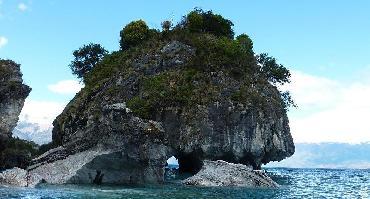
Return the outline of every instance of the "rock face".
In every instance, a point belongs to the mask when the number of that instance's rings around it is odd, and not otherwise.
[[[10,138],[13,130],[17,124],[19,115],[23,107],[26,96],[27,97],[31,90],[28,86],[23,84],[22,75],[20,71],[20,66],[14,62],[9,60],[0,60],[0,137],[5,138]]]
[[[116,65],[123,64],[122,71],[116,71],[101,81],[88,84],[67,106],[54,122],[53,137],[53,144],[59,147],[34,160],[28,170],[29,179],[37,179],[28,184],[34,184],[43,180],[52,183],[90,183],[121,184],[162,183],[164,179],[164,169],[167,159],[174,155],[179,161],[180,171],[196,173],[201,169],[204,160],[223,160],[228,162],[248,165],[258,170],[262,165],[271,161],[279,161],[294,154],[294,146],[289,127],[289,123],[280,94],[276,87],[264,80],[244,83],[245,77],[236,72],[220,68],[212,71],[192,67],[199,62],[196,48],[175,40],[159,42],[149,48],[136,50],[133,59],[121,52],[112,56],[112,61],[122,53],[125,59]],[[255,172],[248,170],[247,174],[241,176],[237,180],[246,185],[266,184],[273,186],[268,179],[260,176]],[[225,165],[221,168],[237,167],[241,171],[244,167]],[[252,181],[245,180],[246,176],[253,173]],[[205,172],[212,163],[206,161]],[[95,71],[104,69],[104,63]],[[108,72],[95,72],[100,76]]]
[[[257,171],[252,168],[245,165],[228,163],[220,160],[216,161],[211,161],[205,160],[203,163],[202,169],[195,175],[183,181],[183,183],[187,185],[206,186],[240,186],[254,188],[258,187],[265,188],[277,188],[278,184],[276,183],[270,178],[262,171]]]
[[[0,59],[0,170],[15,167],[26,168],[31,158],[31,153],[34,151],[32,143],[18,139],[12,137],[12,132],[17,124],[19,115],[24,105],[25,98],[28,96],[31,90],[28,86],[23,84],[22,75],[20,71],[20,65],[10,60],[4,60]]]
[[[17,168],[12,168],[14,169],[7,170],[1,173],[0,174],[0,184],[7,184],[15,186],[25,187],[28,186],[27,181],[27,171],[23,169]]]

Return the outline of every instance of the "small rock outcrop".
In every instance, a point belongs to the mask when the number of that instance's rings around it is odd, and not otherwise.
[[[0,137],[5,138],[9,138],[12,136],[12,132],[16,125],[17,124],[19,115],[23,107],[25,99],[30,94],[31,88],[24,84],[23,85],[22,74],[20,71],[20,65],[10,60],[0,60]]]
[[[205,160],[203,163],[202,169],[195,175],[183,181],[183,184],[187,185],[204,186],[239,186],[253,188],[259,187],[262,188],[277,188],[279,185],[275,182],[262,171],[257,171],[252,168],[245,165],[229,163],[221,160],[216,161],[212,161]]]

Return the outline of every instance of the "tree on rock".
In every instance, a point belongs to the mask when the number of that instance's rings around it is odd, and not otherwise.
[[[245,34],[242,34],[238,36],[237,35],[236,39],[243,49],[244,50],[248,53],[254,54],[253,53],[253,43],[249,36]]]
[[[281,64],[277,63],[275,58],[271,57],[266,53],[263,53],[256,56],[257,60],[260,66],[260,71],[267,79],[269,81],[274,84],[278,83],[280,84],[289,83],[291,75],[289,71],[286,67]]]
[[[122,50],[126,50],[131,47],[135,46],[148,39],[150,34],[150,32],[149,28],[146,23],[142,20],[137,20],[139,21],[134,21],[128,24],[121,30],[120,35],[121,39],[120,42],[120,46]]]
[[[95,44],[91,43],[83,46],[77,50],[76,49],[73,53],[74,59],[69,66],[70,66],[71,69],[73,74],[75,75],[80,79],[84,79],[84,78],[88,72],[89,73],[96,64],[102,60],[104,56],[109,52],[103,48],[100,44]]]
[[[164,21],[161,23],[161,24],[163,32],[167,32],[170,31],[170,30],[172,26],[172,22],[168,20]]]

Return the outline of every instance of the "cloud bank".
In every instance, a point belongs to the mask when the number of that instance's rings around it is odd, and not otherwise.
[[[61,103],[49,101],[44,101],[30,100],[26,99],[24,107],[20,115],[19,119],[21,122],[24,121],[28,123],[38,124],[41,130],[46,130],[53,126],[52,125],[53,120],[62,112],[67,103]]]
[[[14,131],[13,130],[13,135],[20,138],[33,141],[39,144],[43,144],[51,141],[51,134],[53,126],[52,123],[57,116],[61,114],[68,102],[42,101],[38,100],[26,99],[24,106],[21,113],[19,117],[19,121]],[[76,93],[80,91],[83,86],[78,81],[74,80],[64,80],[48,86],[49,91],[59,94],[66,95],[70,95],[73,97]]]
[[[51,134],[53,126],[52,123],[55,118],[62,112],[65,107],[67,103],[61,103],[49,101],[42,101],[32,100],[26,99],[25,104],[19,117],[19,121],[16,127],[13,132],[13,136],[32,141],[39,144],[44,144],[51,141]]]
[[[370,130],[368,127],[368,117],[370,114],[370,82],[366,81],[356,81],[348,83],[344,83],[326,78],[307,74],[297,71],[292,71],[292,83],[284,88],[291,91],[293,97],[299,107],[289,112],[291,129],[295,142],[302,143],[338,142],[347,143],[360,143],[370,141]]]

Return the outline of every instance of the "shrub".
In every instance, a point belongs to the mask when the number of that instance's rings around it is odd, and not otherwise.
[[[193,11],[189,13],[186,18],[187,27],[190,31],[195,32],[202,32],[204,28],[204,25],[203,18],[200,12],[196,11]]]
[[[51,143],[44,144],[40,146],[39,147],[38,151],[37,152],[37,156],[41,155],[50,150],[58,146],[53,142],[49,142]]]
[[[35,143],[23,140],[16,138],[12,138],[4,139],[0,138],[0,170],[5,169],[9,169],[15,167],[17,167],[25,169],[28,165],[34,155],[36,155],[37,151],[37,146]]]
[[[242,34],[238,36],[237,35],[236,39],[239,44],[240,44],[244,51],[250,54],[253,54],[253,43],[251,39],[250,39],[248,35],[244,34]]]
[[[72,71],[72,73],[78,77],[80,79],[84,79],[86,75],[90,72],[95,65],[102,60],[104,56],[109,52],[103,48],[100,44],[95,44],[91,43],[83,46],[77,50],[76,49],[73,53],[74,59],[69,66]]]
[[[167,20],[165,22],[164,20],[161,24],[163,33],[164,32],[168,32],[171,28],[172,26],[172,22]]]
[[[224,36],[228,38],[233,39],[234,37],[234,32],[232,28],[233,24],[230,20],[223,18],[221,15],[215,14],[211,11],[204,11],[200,9],[195,9],[195,10],[191,12],[185,17],[183,22],[182,22],[187,29],[192,32],[207,32],[217,36]]]
[[[151,117],[152,109],[150,105],[147,100],[141,99],[140,97],[136,96],[127,101],[127,105],[133,112],[135,114],[143,118],[149,118]]]
[[[141,43],[149,38],[150,32],[149,28],[146,23],[142,20],[137,20],[139,21],[134,21],[130,23],[123,28],[120,33],[121,40],[120,41],[120,46],[122,50],[126,50],[131,47],[137,45]]]

